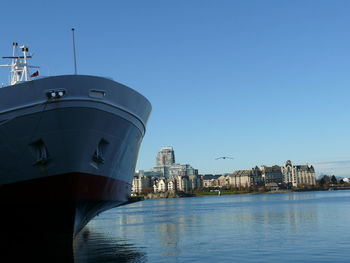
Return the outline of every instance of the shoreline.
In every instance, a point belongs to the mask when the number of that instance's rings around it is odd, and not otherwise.
[[[181,198],[193,197],[216,196],[233,195],[260,194],[274,194],[289,193],[298,192],[327,191],[350,190],[349,188],[335,188],[323,189],[315,188],[313,189],[296,189],[294,190],[290,189],[270,191],[244,191],[246,190],[234,191],[227,190],[219,191],[209,191],[193,193],[175,192],[150,193],[146,195],[138,195],[131,198],[135,199],[135,197],[138,201],[150,199],[158,199]]]

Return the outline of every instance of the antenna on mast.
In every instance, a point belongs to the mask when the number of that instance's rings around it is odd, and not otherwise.
[[[18,83],[24,82],[30,80],[30,78],[37,77],[40,73],[37,71],[30,75],[29,73],[29,69],[32,68],[40,68],[37,66],[32,66],[28,64],[28,59],[32,58],[32,55],[29,55],[29,50],[27,46],[18,46],[18,42],[14,42],[12,43],[13,49],[12,56],[6,56],[1,58],[10,59],[11,59],[11,64],[0,65],[0,67],[10,67],[11,71],[10,78],[11,78],[10,83],[10,85],[14,85]],[[23,55],[18,55],[19,51],[22,51]]]
[[[74,67],[75,73],[73,74],[77,75],[77,71],[76,56],[75,41],[75,33],[74,35],[75,28],[70,29],[72,30],[72,34],[73,46],[74,62]]]

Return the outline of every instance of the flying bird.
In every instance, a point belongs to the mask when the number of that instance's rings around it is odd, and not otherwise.
[[[233,159],[235,158],[224,156],[220,157],[219,157],[214,160],[223,159]]]

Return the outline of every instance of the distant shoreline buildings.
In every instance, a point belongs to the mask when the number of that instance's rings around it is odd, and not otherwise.
[[[132,191],[133,194],[138,194],[156,192],[188,192],[200,189],[220,188],[233,189],[243,189],[264,187],[269,190],[276,190],[281,188],[286,189],[290,189],[298,187],[311,187],[316,186],[315,170],[313,166],[305,165],[295,165],[289,160],[282,166],[275,165],[273,166],[256,166],[249,170],[238,170],[231,173],[220,175],[214,175],[210,174],[202,175],[198,175],[198,170],[187,164],[180,164],[175,162],[175,153],[173,147],[168,146],[160,149],[156,157],[156,166],[148,171],[138,170],[133,178]]]

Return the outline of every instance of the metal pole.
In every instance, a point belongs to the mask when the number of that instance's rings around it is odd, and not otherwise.
[[[76,56],[75,42],[75,38],[74,33],[75,29],[74,28],[70,29],[72,30],[73,43],[73,47],[74,61],[74,65],[75,75],[77,75],[77,71]]]

